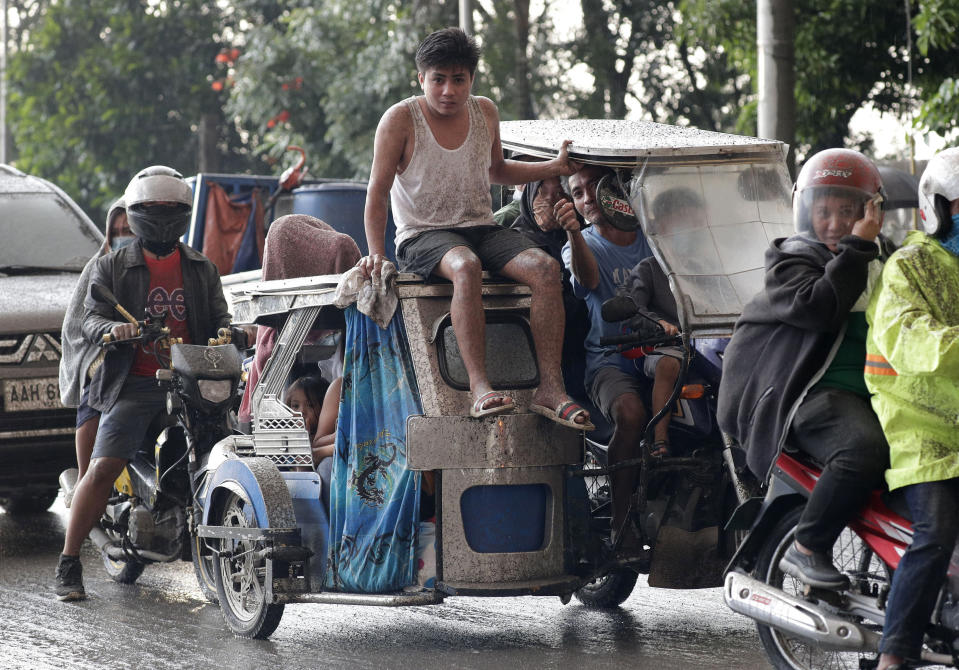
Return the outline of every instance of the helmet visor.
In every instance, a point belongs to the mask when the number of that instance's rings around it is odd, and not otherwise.
[[[190,223],[191,207],[176,203],[163,204],[155,203],[147,203],[129,206],[127,210],[129,225],[136,236],[148,241],[162,243],[176,242],[186,231]]]

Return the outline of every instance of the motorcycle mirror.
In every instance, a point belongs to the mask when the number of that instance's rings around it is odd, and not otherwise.
[[[640,226],[635,213],[622,187],[619,177],[614,173],[610,173],[600,179],[596,187],[596,198],[604,215],[611,225],[620,230],[628,232],[634,231]]]
[[[625,320],[637,314],[639,309],[631,297],[624,295],[617,295],[603,302],[601,308],[601,315],[604,321],[609,322],[617,322]]]
[[[135,325],[139,325],[137,320],[119,304],[118,300],[112,291],[101,285],[95,283],[91,285],[91,295],[98,301],[108,303],[116,309],[126,320]]]
[[[106,302],[112,305],[117,305],[119,302],[115,295],[110,290],[103,286],[98,284],[91,284],[91,294],[97,301]]]

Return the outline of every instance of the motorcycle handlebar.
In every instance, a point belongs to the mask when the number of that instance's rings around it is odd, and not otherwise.
[[[632,347],[649,346],[660,346],[666,344],[681,344],[682,340],[681,336],[668,336],[662,335],[651,338],[645,337],[638,333],[629,333],[625,334],[605,337],[601,337],[599,341],[600,346],[631,345]]]
[[[132,338],[114,339],[111,334],[104,334],[100,343],[100,347],[103,348],[110,346],[117,346],[127,344],[138,344],[151,342],[165,339],[170,345],[182,343],[182,338],[173,338],[169,337],[169,328],[164,328],[162,333],[157,334],[153,333],[145,333]]]

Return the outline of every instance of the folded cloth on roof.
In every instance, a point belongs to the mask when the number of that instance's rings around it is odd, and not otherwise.
[[[381,328],[386,328],[392,318],[398,302],[396,290],[397,269],[391,261],[383,261],[380,273],[374,273],[368,279],[361,268],[355,267],[350,270],[340,279],[334,294],[334,303],[337,307],[344,308],[356,301],[358,311],[368,316]]]
[[[263,277],[265,281],[342,273],[357,263],[361,256],[358,246],[350,236],[336,231],[326,223],[314,217],[300,214],[281,216],[273,222],[267,234],[263,266]],[[259,379],[260,374],[272,352],[276,337],[274,329],[260,326],[256,337],[256,353],[238,414],[239,420],[245,423],[251,421],[251,407],[252,393]]]
[[[348,235],[338,232],[321,220],[311,216],[300,214],[291,214],[276,219],[269,228],[263,265],[263,280],[285,279],[342,273],[357,263],[361,255],[355,241]]]

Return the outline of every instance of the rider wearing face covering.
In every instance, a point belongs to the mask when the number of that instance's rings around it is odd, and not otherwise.
[[[78,467],[78,480],[85,473],[93,447],[100,413],[90,407],[88,402],[89,382],[95,370],[103,359],[100,347],[87,341],[82,335],[82,323],[85,312],[84,300],[88,291],[93,268],[98,258],[133,241],[133,237],[127,224],[124,201],[121,197],[110,208],[107,215],[104,242],[97,254],[86,264],[76,285],[64,318],[61,334],[62,349],[59,370],[59,385],[62,403],[66,406],[77,406],[77,412],[75,441]],[[73,495],[67,494],[64,501],[66,507],[70,507]]]
[[[83,302],[88,291],[93,268],[97,260],[103,255],[120,246],[126,246],[118,240],[133,240],[128,228],[125,235],[118,230],[117,223],[125,209],[124,201],[121,197],[110,208],[107,215],[104,242],[97,254],[88,262],[81,273],[65,315],[61,334],[62,344],[62,355],[59,372],[59,385],[62,403],[66,406],[77,406],[80,402],[80,396],[89,379],[88,372],[92,363],[100,354],[99,346],[90,344],[83,337],[81,328],[84,312]]]
[[[193,192],[178,172],[162,165],[143,169],[129,183],[124,195],[130,227],[138,241],[98,258],[93,267],[90,283],[106,287],[131,314],[141,316],[148,309],[152,315],[166,314],[166,324],[173,337],[182,337],[185,342],[204,343],[221,328],[229,326],[230,318],[217,269],[206,257],[179,242],[189,223]],[[79,554],[82,543],[102,511],[117,476],[138,451],[152,422],[166,415],[166,392],[157,386],[154,374],[160,364],[154,343],[150,345],[124,345],[108,350],[90,385],[89,406],[102,413],[88,471],[76,487],[62,553],[56,572],[56,595],[61,601],[85,598]],[[89,344],[100,343],[105,333],[122,340],[135,336],[137,328],[121,319],[114,305],[95,297],[92,291],[86,295],[82,332]]]
[[[778,567],[813,587],[845,588],[849,580],[833,567],[830,550],[847,522],[866,501],[873,488],[881,484],[888,450],[879,422],[872,410],[862,372],[865,357],[865,309],[871,289],[881,271],[882,239],[878,237],[882,216],[876,196],[882,192],[878,169],[859,152],[833,148],[816,154],[803,166],[794,189],[793,208],[796,236],[775,240],[766,252],[765,288],[745,306],[725,354],[718,404],[719,425],[746,449],[748,466],[759,478],[767,478],[780,451],[788,444],[816,458],[824,467],[801,516],[792,545]]]
[[[99,416],[99,412],[88,405],[89,382],[96,368],[103,359],[100,347],[87,341],[82,335],[82,323],[85,312],[84,303],[95,263],[102,256],[133,241],[133,237],[127,225],[124,200],[120,198],[110,208],[107,214],[104,243],[95,256],[88,261],[79,278],[65,315],[61,333],[61,360],[59,368],[59,386],[62,404],[78,408],[76,426],[76,447],[79,479],[85,473],[93,446]],[[65,505],[69,507],[73,496],[65,498]]]

